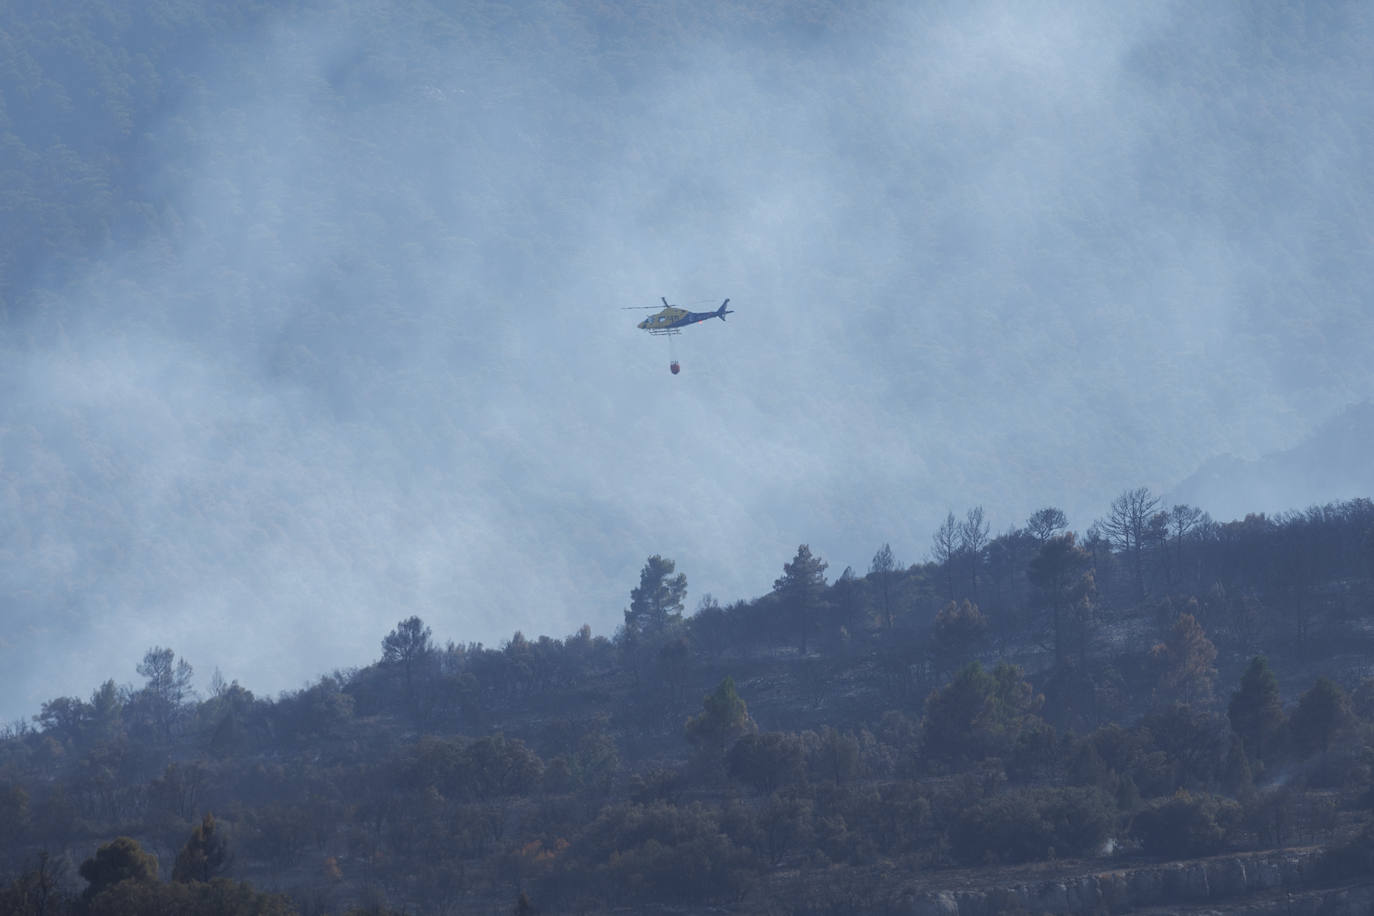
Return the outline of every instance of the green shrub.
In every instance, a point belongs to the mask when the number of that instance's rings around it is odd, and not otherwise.
[[[963,864],[974,865],[994,862],[1013,863],[1044,859],[1052,856],[1086,856],[1095,854],[1110,834],[1115,822],[1115,809],[1111,798],[1097,788],[1033,788],[1013,790],[981,800],[958,817],[950,832],[952,854]]]
[[[1181,790],[1170,798],[1157,800],[1135,815],[1131,831],[1150,855],[1172,858],[1186,858],[1216,854],[1224,847],[1230,829],[1240,821],[1241,807],[1233,801],[1208,794],[1194,794]]]

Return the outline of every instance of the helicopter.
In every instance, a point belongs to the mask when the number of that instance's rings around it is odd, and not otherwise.
[[[712,312],[692,312],[669,304],[665,297],[661,297],[664,307],[661,311],[639,323],[637,327],[648,331],[654,335],[667,335],[680,333],[679,329],[688,325],[717,317],[723,321],[726,314],[732,314],[734,310],[727,310],[726,306],[730,300],[726,298],[719,308]]]
[[[725,299],[717,310],[705,312],[694,312],[669,304],[665,297],[661,297],[663,307],[660,311],[637,324],[637,328],[649,331],[653,336],[670,336],[679,334],[683,327],[713,318],[719,318],[724,322],[726,314],[732,314],[734,310],[728,310],[729,297]],[[674,356],[670,363],[670,371],[675,375],[680,372],[680,364]]]

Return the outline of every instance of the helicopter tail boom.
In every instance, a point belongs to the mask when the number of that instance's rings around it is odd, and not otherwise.
[[[733,310],[727,310],[726,307],[730,301],[727,297],[718,310],[714,313],[714,317],[719,317],[723,322],[725,319],[725,315],[733,313]]]

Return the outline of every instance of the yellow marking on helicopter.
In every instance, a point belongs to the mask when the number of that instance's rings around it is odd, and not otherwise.
[[[668,307],[639,323],[636,327],[654,332],[666,333],[674,330],[673,325],[681,319],[690,314],[687,310],[675,307]]]

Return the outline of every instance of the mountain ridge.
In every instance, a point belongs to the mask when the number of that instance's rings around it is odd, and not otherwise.
[[[1374,463],[1369,457],[1374,450],[1374,399],[1351,404],[1319,425],[1308,436],[1289,449],[1270,453],[1255,459],[1244,459],[1228,453],[1212,457],[1165,494],[1169,504],[1185,503],[1203,508],[1219,519],[1239,518],[1256,511],[1270,514],[1374,493]]]

